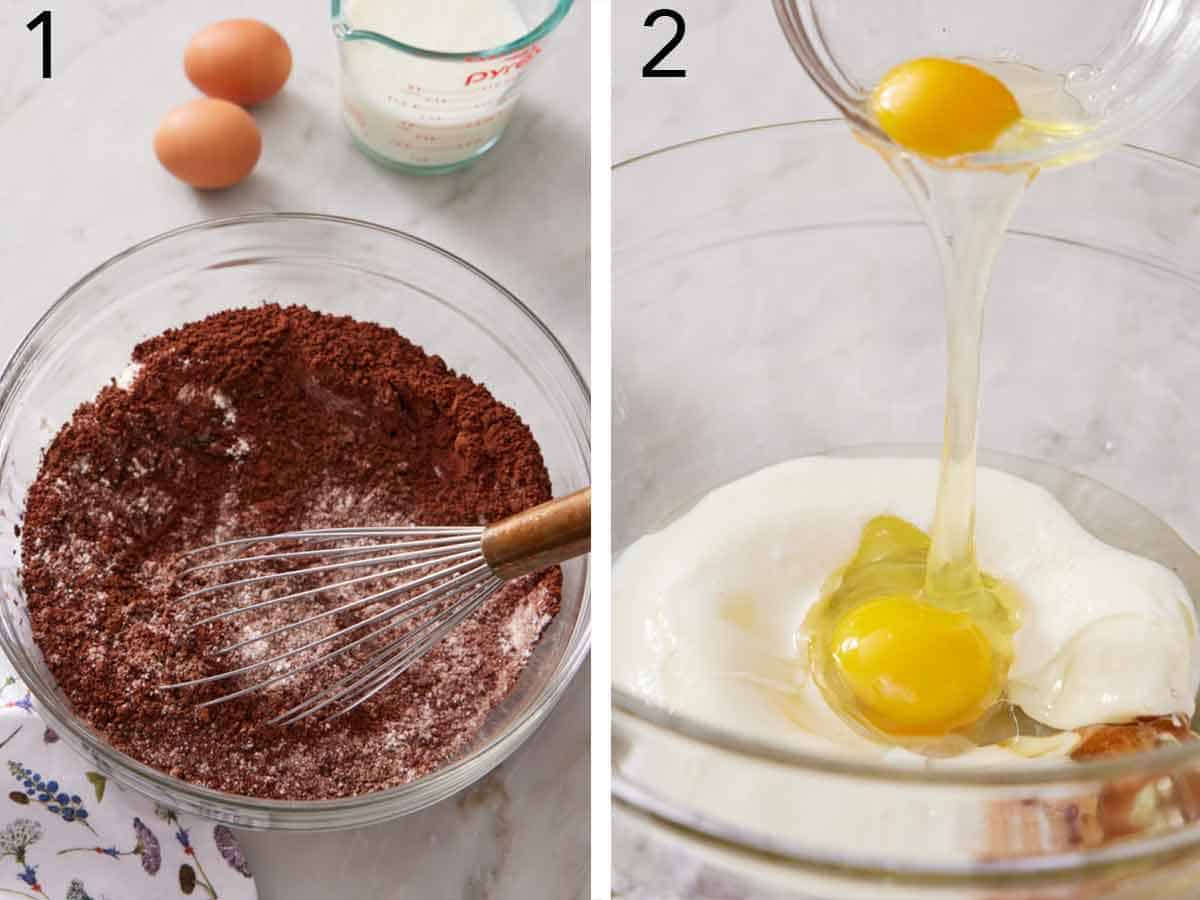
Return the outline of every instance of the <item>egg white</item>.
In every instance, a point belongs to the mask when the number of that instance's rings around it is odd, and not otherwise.
[[[621,555],[614,569],[614,677],[618,684],[662,706],[760,738],[826,750],[848,749],[904,763],[911,754],[879,745],[850,729],[828,705],[809,677],[798,632],[825,579],[852,555],[864,523],[877,514],[892,513],[928,529],[937,487],[937,463],[931,460],[811,458],[773,466],[716,490],[665,529],[640,539]],[[1025,602],[1007,691],[1009,699],[1036,720],[1065,731],[1093,724],[1123,722],[1135,717],[1193,713],[1200,676],[1200,644],[1193,607],[1183,583],[1167,568],[1094,539],[1044,488],[1006,473],[982,468],[978,473],[977,550],[982,569],[1014,585]],[[979,748],[955,760],[979,762],[1048,759],[1068,755],[1074,743],[1069,736],[1047,743]]]

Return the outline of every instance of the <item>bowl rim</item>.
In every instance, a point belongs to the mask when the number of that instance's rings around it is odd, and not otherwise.
[[[524,50],[537,42],[546,38],[557,28],[572,7],[574,0],[555,0],[552,9],[539,23],[529,28],[520,36],[506,43],[494,47],[465,51],[440,51],[416,46],[370,29],[360,29],[354,27],[347,9],[348,0],[331,0],[330,14],[335,36],[342,41],[372,41],[389,48],[422,58],[448,62],[480,62],[494,59]]]
[[[613,710],[674,736],[766,764],[866,780],[926,784],[937,787],[1028,786],[1067,783],[1096,783],[1135,774],[1166,773],[1184,764],[1200,762],[1200,741],[1163,747],[1115,758],[1063,763],[1045,763],[1019,770],[969,765],[930,769],[901,767],[860,759],[826,756],[747,737],[647,701],[614,683],[610,684]],[[613,174],[679,151],[707,146],[760,133],[802,132],[809,139],[815,132],[823,138],[848,128],[845,120],[832,116],[758,125],[706,135],[636,154],[613,164]],[[1120,144],[1110,149],[1099,161],[1111,156],[1139,158],[1182,171],[1192,178],[1200,177],[1200,165],[1135,144]]]
[[[730,130],[712,133],[636,153],[612,164],[613,172],[631,167],[635,164],[679,150],[695,146],[709,144],[760,132],[772,132],[804,128],[812,131],[818,126],[824,129],[848,128],[846,120],[839,116],[820,116],[754,125]],[[1143,156],[1149,159],[1180,166],[1189,170],[1200,171],[1200,164],[1133,142],[1122,142],[1112,146],[1097,158],[1081,161],[1081,165],[1097,162],[1117,154]]]
[[[591,582],[589,560],[585,556],[580,610],[563,657],[540,696],[490,742],[416,780],[379,791],[333,799],[311,800],[280,800],[229,793],[188,782],[146,765],[112,746],[99,734],[83,726],[66,704],[42,691],[41,677],[23,664],[23,652],[13,653],[7,628],[0,626],[0,648],[39,703],[39,712],[118,771],[117,779],[128,776],[127,782],[144,794],[146,783],[195,804],[188,811],[215,820],[229,819],[240,827],[327,830],[365,825],[408,814],[443,799],[468,786],[516,750],[553,709],[572,682],[590,652]],[[368,230],[406,241],[458,265],[494,289],[534,326],[565,365],[574,388],[590,414],[591,399],[589,386],[567,350],[544,322],[523,301],[488,274],[447,249],[407,232],[364,220],[322,213],[280,211],[252,213],[206,219],[173,228],[138,242],[104,260],[75,281],[45,310],[12,352],[0,373],[0,418],[5,415],[30,349],[47,326],[90,281],[144,250],[195,233],[250,225],[311,222]],[[385,812],[366,821],[337,821],[358,810],[385,808],[393,800],[451,779],[497,749],[503,752],[485,771],[455,786],[453,790],[401,813]],[[590,474],[590,418],[584,416],[579,432],[584,468]],[[307,825],[301,822],[323,814],[332,818]],[[262,823],[246,822],[245,816],[264,818]]]

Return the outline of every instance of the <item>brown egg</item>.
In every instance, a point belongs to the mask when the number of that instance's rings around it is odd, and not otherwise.
[[[161,164],[175,176],[195,188],[214,189],[232,186],[250,174],[261,155],[262,138],[254,119],[241,107],[228,101],[208,98],[198,98],[173,110],[164,118],[154,137],[154,150]]]
[[[288,44],[279,32],[262,22],[251,19],[231,19],[216,23],[197,33],[187,45],[184,60],[185,72],[194,85],[207,95],[244,105],[260,104],[280,91],[289,77],[292,65],[292,55]]]

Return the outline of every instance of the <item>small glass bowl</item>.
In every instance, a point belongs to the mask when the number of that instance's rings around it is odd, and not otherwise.
[[[783,34],[808,75],[856,128],[884,146],[892,142],[866,110],[870,90],[890,68],[907,60],[931,56],[1021,64],[1054,75],[1082,114],[1076,130],[1022,150],[985,151],[970,155],[973,163],[980,166],[1043,162],[1067,158],[1085,158],[1120,141],[1179,102],[1200,81],[1200,1],[1184,0],[1169,3],[1117,0],[1099,4],[1085,0],[1063,0],[1049,5],[1036,0],[1011,0],[1005,3],[963,3],[959,0],[912,0],[900,4],[883,0],[856,4],[852,11],[837,0],[772,0]]]
[[[614,175],[613,542],[616,555],[636,539],[669,523],[712,489],[770,464],[819,453],[939,456],[945,378],[943,288],[932,243],[910,199],[886,165],[839,120],[784,124],[719,135],[652,153],[618,166]],[[728,896],[876,900],[1074,900],[1195,897],[1200,860],[1200,741],[1105,761],[911,770],[756,740],[660,706],[614,684],[615,877],[625,897]],[[1200,168],[1127,146],[1087,164],[1043,173],[1025,196],[999,255],[987,307],[982,374],[981,462],[1042,484],[1099,538],[1174,568],[1200,602],[1200,520],[1200,380]],[[1124,834],[1096,833],[1096,805],[1111,809],[1136,793],[1140,803]]]
[[[126,367],[134,345],[145,338],[224,309],[266,302],[293,303],[391,326],[465,374],[487,385],[496,397],[516,409],[538,438],[556,493],[565,494],[589,483],[589,393],[583,378],[557,339],[525,305],[491,278],[445,250],[401,232],[350,219],[304,214],[260,214],[195,224],[149,239],[108,260],[67,290],[26,336],[0,378],[0,615],[0,645],[39,702],[39,710],[61,737],[101,772],[172,808],[245,828],[305,831],[360,827],[388,820],[436,803],[479,779],[513,752],[547,716],[587,654],[590,630],[590,597],[587,559],[565,565],[561,612],[547,630],[512,694],[493,712],[480,735],[458,760],[412,783],[371,794],[326,801],[276,801],[237,796],[190,784],[148,767],[113,748],[73,714],[32,641],[19,574],[19,545],[13,526],[21,520],[26,489],[36,475],[42,450],[75,408]]]

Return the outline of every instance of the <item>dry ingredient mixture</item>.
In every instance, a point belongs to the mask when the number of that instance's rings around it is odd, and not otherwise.
[[[479,732],[488,714],[512,689],[543,629],[558,610],[563,576],[557,568],[509,584],[392,686],[344,718],[274,728],[263,723],[345,672],[345,658],[281,683],[266,692],[200,711],[194,705],[248,683],[239,680],[168,692],[158,686],[227,670],[277,650],[273,640],[215,659],[209,651],[303,614],[304,606],[187,629],[208,612],[262,597],[214,595],[180,603],[180,593],[204,583],[182,573],[181,552],[231,537],[303,528],[403,524],[458,525],[490,522],[550,498],[550,482],[538,446],[515,412],[391,329],[293,306],[229,310],[146,341],[135,348],[131,370],[78,409],[47,450],[37,479],[29,491],[21,536],[24,583],[35,640],[75,712],[122,752],[186,781],[242,795],[284,799],[333,798],[360,794],[417,779],[457,756]],[[303,641],[355,621],[341,614],[286,640]],[[336,593],[307,603],[320,610],[340,600]]]

